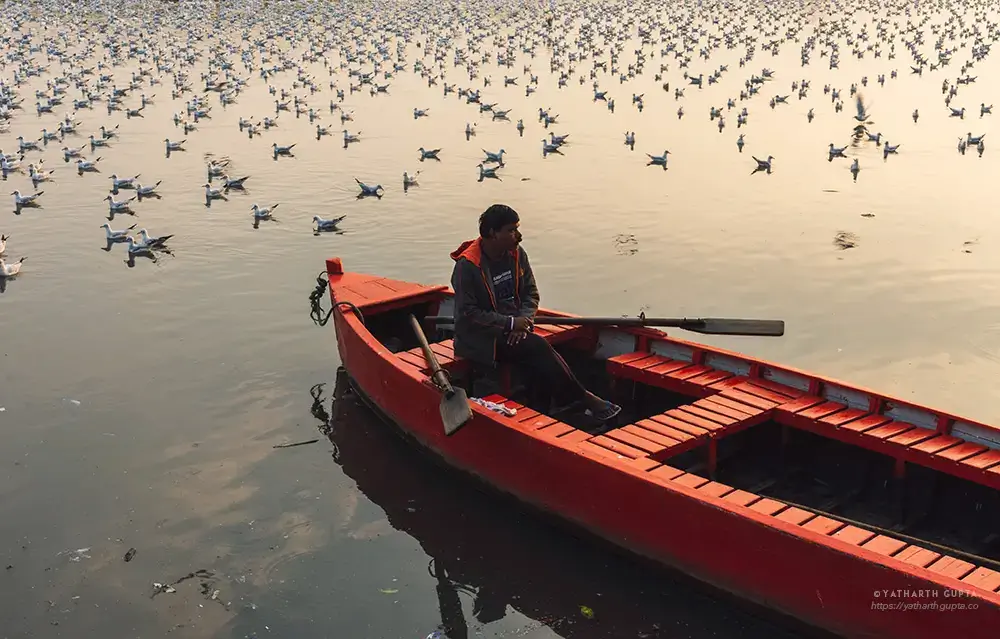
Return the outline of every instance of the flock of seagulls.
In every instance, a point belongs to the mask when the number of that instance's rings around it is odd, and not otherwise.
[[[588,105],[615,113],[618,98],[646,117],[666,117],[669,101],[677,103],[677,119],[685,118],[684,99],[694,91],[713,98],[707,120],[721,135],[732,134],[739,154],[749,145],[752,173],[772,174],[781,163],[750,135],[755,111],[801,106],[808,124],[819,118],[843,119],[844,138],[828,142],[827,161],[845,161],[855,182],[862,169],[857,150],[869,144],[881,149],[882,161],[905,152],[898,123],[876,127],[872,96],[897,79],[900,66],[919,78],[934,77],[941,81],[942,113],[964,122],[963,91],[978,80],[971,72],[989,53],[1000,32],[989,2],[968,4],[938,0],[930,11],[905,0],[811,7],[789,3],[733,6],[720,0],[672,5],[639,0],[615,4],[502,2],[489,11],[473,12],[467,5],[419,0],[376,8],[351,3],[191,2],[182,13],[149,3],[90,0],[64,12],[39,13],[10,3],[1,7],[0,136],[7,153],[0,149],[0,173],[11,185],[15,213],[42,207],[47,190],[65,188],[43,157],[60,145],[59,155],[82,179],[111,170],[104,234],[109,246],[124,243],[128,258],[168,252],[171,235],[152,236],[145,228],[113,229],[115,215],[134,215],[146,200],[159,200],[162,181],[129,174],[116,158],[115,144],[149,124],[158,93],[168,94],[178,135],[163,138],[165,159],[184,154],[205,120],[235,128],[252,140],[267,136],[273,162],[292,160],[301,144],[321,144],[337,130],[323,119],[338,119],[344,148],[365,143],[361,130],[351,131],[356,118],[377,129],[382,117],[370,102],[389,95],[397,78],[407,73],[426,85],[426,92],[459,101],[470,113],[463,135],[469,144],[483,121],[523,138],[530,125],[542,130],[541,157],[561,156],[588,132],[558,132],[561,115],[532,97],[544,84],[556,91],[577,92]],[[246,192],[247,175],[229,175],[234,166],[225,156],[208,155],[203,192],[206,207]],[[654,124],[645,135],[624,131],[625,146],[645,145],[646,164],[667,171],[671,151]],[[816,90],[807,76],[815,65],[837,72],[843,56],[869,61],[874,78],[840,76]],[[503,179],[508,151],[484,149],[476,165],[478,181]],[[784,79],[759,59],[797,50],[802,72]],[[461,155],[428,142],[414,150],[418,162],[449,162]],[[273,104],[273,112],[245,118],[239,99],[250,90],[268,98],[255,104]],[[985,152],[985,135],[968,131],[957,141],[960,154]],[[276,220],[277,203],[249,206],[253,226]],[[354,176],[358,199],[385,197],[387,189]],[[311,219],[313,232],[337,231],[346,214]],[[82,131],[78,113],[107,111],[106,121],[91,131]],[[24,261],[6,261],[6,235],[0,245],[0,277],[13,277]],[[413,123],[435,117],[436,110],[420,103],[412,107]],[[403,170],[402,191],[419,186],[419,174]],[[641,90],[650,74],[663,93]],[[992,104],[979,103],[979,119],[992,115]]]

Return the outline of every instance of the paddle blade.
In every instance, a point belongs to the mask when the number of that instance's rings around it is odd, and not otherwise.
[[[705,334],[749,336],[769,336],[778,337],[784,335],[784,320],[776,320],[732,319],[720,318],[703,318],[686,320],[681,323],[680,328],[694,332]]]
[[[453,391],[450,395],[446,393],[442,395],[440,406],[440,411],[446,435],[451,435],[472,418],[472,413],[465,390],[459,387],[453,387]]]

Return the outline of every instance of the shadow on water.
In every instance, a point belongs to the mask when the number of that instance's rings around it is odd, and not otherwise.
[[[559,636],[577,639],[684,637],[767,637],[771,639],[799,636],[785,625],[777,626],[746,609],[728,604],[693,584],[687,578],[611,550],[605,543],[579,537],[498,494],[483,491],[463,474],[444,468],[419,452],[363,404],[340,373],[329,415],[322,385],[314,385],[312,413],[321,431],[331,441],[333,461],[356,483],[358,491],[383,511],[391,527],[415,539],[428,557],[427,569],[437,602],[438,628],[414,630],[413,636],[458,639],[483,636],[550,636],[545,628]],[[497,629],[516,620],[518,614],[530,619],[527,629],[505,632]],[[483,627],[515,614],[505,625]],[[593,610],[592,618],[583,613],[582,605]],[[231,636],[243,636],[237,626]],[[796,627],[798,633],[813,631]]]

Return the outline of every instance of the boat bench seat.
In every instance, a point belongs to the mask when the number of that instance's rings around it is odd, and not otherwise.
[[[912,463],[1000,490],[1000,451],[928,428],[824,399],[807,395],[794,402],[777,407],[775,418],[780,423],[859,446],[894,458],[898,464]]]
[[[709,387],[734,376],[731,373],[683,360],[675,360],[650,352],[638,351],[609,358],[607,362],[608,373],[613,377],[627,379],[681,394],[704,397],[715,393]]]
[[[435,353],[442,368],[453,374],[459,374],[467,372],[470,368],[470,362],[461,357],[457,357],[454,352],[454,341],[450,339],[430,344],[431,350]],[[553,325],[551,326],[535,326],[534,332],[544,338],[551,344],[559,344],[581,336],[586,329],[581,326]],[[425,372],[429,371],[420,346],[397,354],[399,358],[418,367]]]

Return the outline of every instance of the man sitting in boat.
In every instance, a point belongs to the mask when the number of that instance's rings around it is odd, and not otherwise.
[[[577,379],[563,359],[545,339],[533,332],[533,322],[539,303],[539,292],[525,251],[520,246],[519,216],[511,207],[495,203],[481,215],[479,221],[479,238],[463,242],[450,256],[456,261],[450,283],[455,292],[455,330],[454,347],[455,355],[492,368],[498,361],[512,363],[532,373],[537,382],[546,386],[554,401],[562,407],[583,406],[589,415],[603,422],[616,416],[622,408],[587,391]]]

